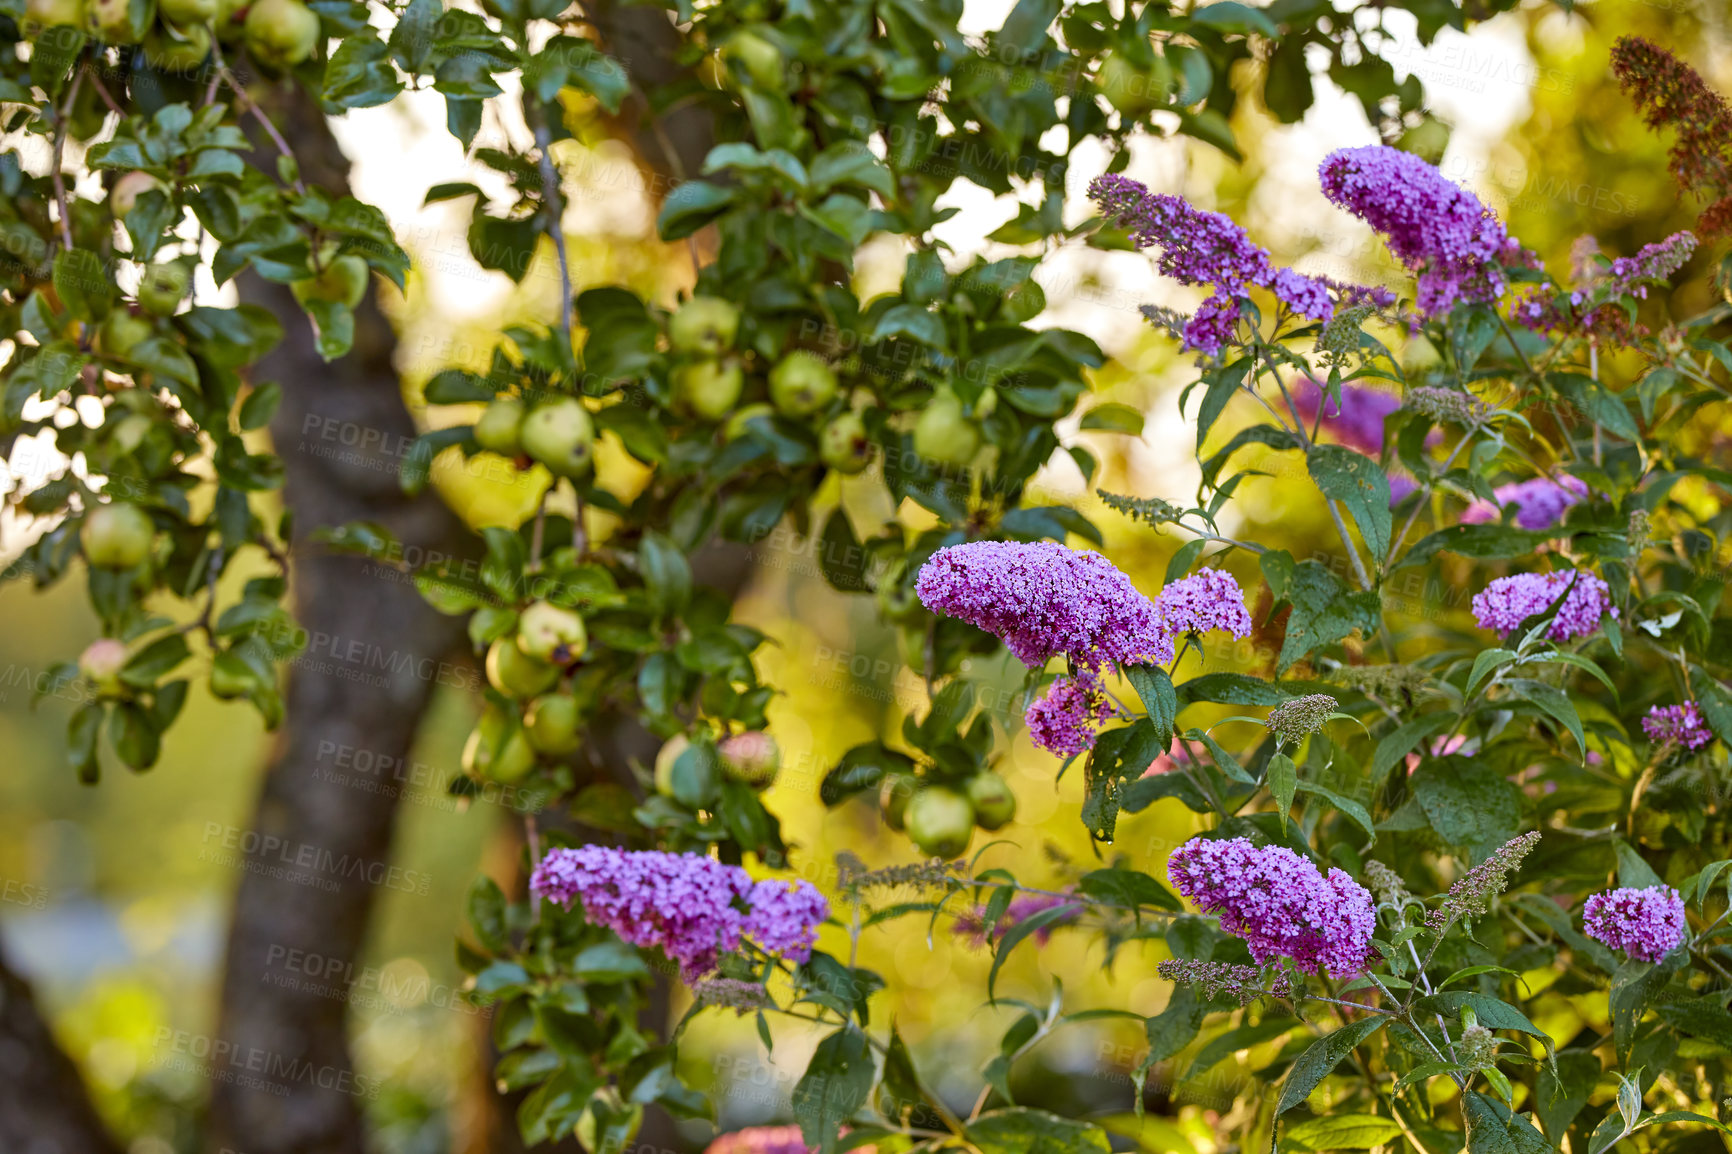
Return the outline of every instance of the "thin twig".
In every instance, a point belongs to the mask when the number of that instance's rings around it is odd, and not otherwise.
[[[64,103],[58,111],[55,134],[52,173],[52,182],[59,210],[61,237],[65,249],[70,252],[74,246],[71,225],[69,202],[62,170],[64,147],[72,109],[80,88],[84,73],[82,69],[75,73]]]
[[[85,73],[107,107],[118,115],[123,117],[127,114],[111,94],[102,82],[98,73],[94,66],[87,61],[84,66]]]
[[[212,49],[218,72],[218,79],[226,83],[235,93],[237,105],[246,113],[253,115],[277,148],[281,156],[293,160],[294,154],[290,146],[260,105],[251,98],[225,64],[219,44],[213,38]],[[306,188],[300,177],[297,164],[293,186],[298,193],[305,194]]]
[[[561,190],[560,177],[551,155],[551,132],[547,124],[545,106],[537,110],[534,136],[539,154],[538,163],[548,221],[547,230],[553,241],[558,259],[561,285],[560,328],[565,337],[568,350],[571,346],[572,331],[573,289],[563,224],[565,202]]]

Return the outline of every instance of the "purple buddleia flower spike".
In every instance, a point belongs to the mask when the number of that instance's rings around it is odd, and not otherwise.
[[[1653,743],[1676,745],[1686,750],[1694,750],[1713,742],[1714,736],[1697,704],[1692,701],[1677,705],[1652,707],[1640,723],[1644,733]]]
[[[1578,478],[1568,474],[1562,474],[1556,479],[1541,477],[1500,486],[1494,490],[1494,501],[1477,500],[1462,513],[1461,522],[1465,524],[1496,522],[1501,515],[1502,508],[1513,503],[1518,507],[1514,522],[1517,527],[1529,530],[1544,530],[1555,526],[1570,507],[1588,497],[1588,486]]]
[[[1551,640],[1561,641],[1590,634],[1597,630],[1608,612],[1616,620],[1619,610],[1610,604],[1609,588],[1603,579],[1586,571],[1563,570],[1549,573],[1522,573],[1495,579],[1472,600],[1472,607],[1479,627],[1509,635],[1527,618],[1545,610],[1569,589],[1568,596],[1552,621],[1546,634]]]
[[[1206,568],[1169,584],[1162,589],[1155,602],[1167,631],[1172,634],[1198,633],[1221,629],[1238,639],[1250,635],[1253,624],[1245,606],[1243,592],[1232,575],[1223,570]]]
[[[1683,943],[1688,935],[1684,903],[1679,892],[1668,886],[1657,885],[1644,888],[1620,888],[1596,894],[1587,899],[1584,914],[1584,932],[1590,937],[1637,960],[1655,963]]]
[[[1193,839],[1177,849],[1169,860],[1169,875],[1176,889],[1206,913],[1218,914],[1223,929],[1244,939],[1254,959],[1261,964],[1278,957],[1290,958],[1301,969],[1313,974],[1324,968],[1339,979],[1361,974],[1370,956],[1376,920],[1372,895],[1343,871],[1333,867],[1325,877],[1309,859],[1281,846],[1256,847],[1244,837],[1227,840]]]
[[[1417,307],[1428,317],[1446,313],[1458,300],[1493,301],[1503,292],[1504,280],[1498,265],[1499,259],[1514,259],[1520,251],[1502,225],[1477,197],[1446,179],[1436,168],[1414,155],[1385,145],[1340,149],[1326,156],[1319,173],[1323,191],[1333,203],[1365,221],[1382,234],[1392,253],[1418,276]]]

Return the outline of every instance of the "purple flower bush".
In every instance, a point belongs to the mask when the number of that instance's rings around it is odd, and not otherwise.
[[[1590,937],[1639,961],[1656,962],[1683,943],[1688,936],[1685,907],[1681,895],[1669,886],[1656,885],[1643,888],[1619,888],[1589,896],[1584,908],[1584,931]]]
[[[1688,232],[1610,262],[1586,252],[1566,287],[1470,192],[1408,152],[1372,146],[1332,152],[1318,169],[1326,199],[1374,228],[1409,275],[1398,289],[1343,284],[1280,265],[1233,220],[1115,174],[1095,179],[1088,195],[1169,278],[1209,293],[1191,317],[1152,307],[1143,313],[1199,357],[1180,404],[1197,431],[1196,491],[1097,495],[1131,522],[1111,530],[1080,510],[1020,504],[1039,463],[1000,424],[1022,426],[1040,386],[996,380],[870,427],[873,444],[931,441],[932,411],[973,420],[967,483],[894,492],[923,510],[862,540],[830,513],[822,545],[858,541],[877,602],[929,697],[843,753],[817,786],[823,804],[875,803],[893,860],[873,865],[844,852],[831,875],[769,813],[748,810],[740,742],[778,749],[732,645],[751,631],[654,622],[632,641],[662,646],[636,672],[652,688],[713,676],[687,709],[639,714],[647,729],[684,734],[685,747],[640,770],[635,815],[663,851],[553,850],[536,866],[531,889],[549,908],[518,956],[532,983],[554,983],[537,959],[576,956],[603,933],[676,962],[699,1010],[828,1026],[789,1101],[803,1128],[757,1128],[718,1139],[712,1154],[778,1154],[824,1148],[847,1126],[883,1127],[897,1146],[964,1139],[985,1148],[1108,1149],[1105,1132],[1010,1102],[999,1079],[1050,1035],[1123,1013],[1111,989],[1077,1006],[1076,958],[1178,987],[1138,1028],[1150,1047],[1130,1080],[1230,1060],[1250,1077],[1214,1119],[1224,1145],[1323,1146],[1340,1116],[1384,1145],[1590,1149],[1624,1123],[1645,1149],[1670,1154],[1732,1072],[1704,1033],[1732,993],[1732,948],[1722,944],[1732,852],[1721,818],[1731,674],[1712,555],[1732,483],[1686,455],[1711,446],[1732,360],[1719,311],[1673,321],[1652,297],[1697,251]],[[897,948],[969,948],[939,998],[959,1021],[981,996],[1014,1007],[966,1119],[908,1072],[924,1056],[877,1009],[888,981],[869,968],[883,927],[909,918]],[[1051,768],[1062,812],[1078,814],[1096,851],[1084,857],[1045,840],[1018,798],[1033,767]],[[1115,402],[1075,427],[1131,432],[1138,414]],[[671,596],[654,550],[637,559],[646,598]],[[756,880],[737,864],[752,859],[825,881]],[[819,925],[848,934],[847,961],[817,948]],[[1642,1113],[1610,1090],[1647,1070]],[[1005,653],[1027,667],[1023,696],[1004,685]],[[1671,883],[1592,892],[1634,874]],[[1069,457],[1094,481],[1093,448]],[[1708,927],[1692,941],[1686,906]]]

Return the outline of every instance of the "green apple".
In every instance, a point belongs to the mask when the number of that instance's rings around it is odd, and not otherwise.
[[[517,645],[522,652],[540,661],[566,666],[584,655],[587,645],[587,634],[583,618],[574,611],[544,601],[532,604],[520,616],[517,635]]]
[[[718,748],[724,777],[760,790],[766,788],[774,782],[780,767],[780,753],[775,739],[763,731],[753,731],[734,735],[721,742]]]
[[[930,786],[917,792],[909,802],[904,816],[906,832],[923,854],[948,860],[955,858],[966,850],[973,834],[975,815],[966,797],[950,788]]]
[[[223,651],[215,655],[209,677],[209,687],[212,694],[219,699],[230,700],[247,696],[260,686],[258,674],[248,662],[232,651]]]
[[[155,0],[148,0],[141,8],[139,22],[133,21],[132,0],[90,0],[88,12],[89,30],[99,39],[108,44],[137,44],[142,40],[155,18]]]
[[[168,188],[162,181],[148,173],[140,171],[132,171],[124,174],[115,181],[110,193],[110,208],[116,219],[124,219],[134,206],[139,196],[152,189],[168,194]]]
[[[672,378],[676,397],[682,405],[702,420],[714,422],[728,417],[738,402],[745,386],[743,372],[737,364],[708,359],[679,366],[674,371]]]
[[[212,40],[209,28],[199,23],[176,29],[159,23],[146,38],[143,50],[145,60],[156,71],[166,74],[186,74],[198,72],[209,56]]]
[[[786,86],[785,66],[781,51],[765,37],[751,30],[741,30],[728,39],[720,51],[724,62],[735,67],[755,88],[769,92],[781,92]]]
[[[913,448],[918,456],[943,465],[961,468],[969,464],[980,449],[982,438],[978,426],[964,415],[961,402],[947,390],[936,394],[917,419],[913,434]]]
[[[81,546],[87,561],[94,566],[113,569],[130,569],[142,563],[148,558],[155,535],[155,527],[149,515],[135,505],[118,502],[97,505],[85,515],[80,531]]]
[[[110,638],[103,638],[92,643],[81,654],[78,663],[80,673],[95,686],[99,694],[106,696],[118,695],[123,689],[120,674],[128,659],[128,650],[123,642]]]
[[[110,429],[106,418],[104,427],[108,430],[108,438],[111,445],[120,453],[124,454],[134,452],[154,425],[154,421],[148,416],[138,413],[129,413],[115,421]]]
[[[879,801],[882,815],[886,825],[893,830],[902,831],[905,827],[905,816],[910,801],[920,786],[919,778],[911,774],[892,773],[885,776],[880,786]]]
[[[513,728],[493,754],[485,770],[486,776],[493,781],[508,784],[520,781],[532,772],[536,764],[536,753],[523,728],[518,726]]]
[[[351,310],[359,305],[365,294],[369,278],[369,268],[364,258],[353,254],[343,254],[334,258],[314,277],[301,279],[291,283],[291,290],[297,301],[305,307],[312,301],[317,300],[342,303]]]
[[[489,649],[485,664],[488,680],[495,689],[506,696],[520,700],[536,697],[552,688],[559,680],[559,670],[522,652],[511,637],[496,639]]]
[[[148,266],[137,291],[138,301],[145,311],[155,316],[166,317],[174,314],[191,288],[191,272],[184,263],[177,261],[166,261]]]
[[[677,309],[669,323],[670,342],[675,352],[716,356],[732,347],[740,322],[740,310],[729,301],[718,297],[698,295],[688,300]]]
[[[240,41],[244,36],[244,18],[246,10],[254,0],[218,0],[216,14],[213,22],[217,39],[226,45]]]
[[[968,780],[966,787],[966,796],[974,811],[976,823],[983,829],[990,831],[998,829],[1013,819],[1016,811],[1016,798],[1003,778],[991,772],[983,772]]]
[[[592,418],[583,404],[574,397],[559,397],[539,404],[527,414],[520,427],[519,437],[524,452],[544,465],[557,476],[576,477],[586,474],[593,465],[595,431]]]
[[[724,437],[730,442],[746,435],[751,431],[749,425],[755,418],[774,416],[775,408],[767,402],[755,402],[736,409],[723,426]]]
[[[217,0],[158,0],[159,13],[163,19],[179,28],[208,23],[218,14]]]
[[[672,771],[678,759],[690,746],[690,740],[685,734],[679,734],[666,741],[657,754],[654,766],[654,781],[657,792],[664,796],[673,797]]]
[[[116,308],[104,318],[97,335],[97,348],[102,354],[127,360],[136,346],[154,333],[154,326],[148,318],[138,316],[125,308]]]
[[[86,6],[84,0],[26,0],[24,25],[27,30],[33,27],[57,27],[61,26],[84,27],[86,20]]]
[[[1095,84],[1115,109],[1126,116],[1137,117],[1165,104],[1173,89],[1173,73],[1164,56],[1156,56],[1153,66],[1146,73],[1117,53],[1110,53],[1102,60]]]
[[[552,693],[536,698],[531,704],[525,716],[524,727],[528,742],[537,752],[552,755],[562,755],[575,751],[581,744],[581,711],[575,696],[567,693]]]
[[[502,397],[489,403],[473,429],[474,439],[484,449],[509,457],[517,457],[522,451],[520,432],[526,410],[522,402],[514,398]]]
[[[771,371],[769,377],[770,398],[780,412],[790,417],[806,417],[827,406],[838,393],[837,376],[821,356],[807,350],[796,350],[784,356]]]
[[[484,776],[499,748],[516,722],[516,718],[492,703],[485,703],[475,727],[468,736],[461,754],[460,764],[465,773],[475,776]]]
[[[872,444],[868,437],[864,420],[858,412],[846,412],[827,422],[820,436],[820,455],[825,464],[841,473],[851,475],[860,473],[869,465],[872,453]]]
[[[319,16],[299,0],[256,0],[248,10],[244,24],[244,34],[248,52],[256,61],[278,70],[286,70],[309,58],[318,47],[321,32]]]

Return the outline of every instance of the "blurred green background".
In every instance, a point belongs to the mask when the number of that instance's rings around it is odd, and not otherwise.
[[[220,850],[226,831],[247,827],[269,741],[252,710],[215,703],[197,687],[157,769],[141,777],[111,771],[96,789],[78,786],[61,753],[69,701],[32,702],[31,684],[98,634],[74,584],[43,595],[16,581],[0,589],[0,734],[11,765],[0,781],[0,934],[52,1013],[56,1030],[132,1154],[190,1152],[206,1087],[159,1042],[163,1029],[206,1031],[212,1024],[228,908],[239,877]],[[1675,49],[1725,90],[1732,82],[1723,2],[1599,0],[1568,14],[1538,3],[1423,51],[1397,37],[1391,63],[1422,75],[1439,118],[1457,128],[1440,167],[1483,196],[1554,269],[1567,269],[1569,244],[1585,231],[1618,256],[1690,223],[1698,206],[1680,200],[1664,168],[1665,141],[1646,132],[1605,70],[1608,45],[1631,31]],[[368,1102],[379,1152],[482,1151],[473,1102],[484,1083],[484,1018],[462,1004],[451,944],[475,872],[510,879],[513,819],[495,804],[460,811],[443,795],[478,703],[462,690],[442,689],[406,775],[396,862],[428,880],[424,893],[385,889],[351,1011],[359,1073],[381,1088]],[[738,614],[775,638],[761,673],[784,691],[772,715],[785,766],[768,799],[795,843],[796,868],[828,889],[836,851],[850,849],[875,867],[914,859],[907,841],[880,831],[876,809],[860,802],[826,813],[815,798],[818,778],[848,746],[894,728],[926,695],[869,601],[830,591],[791,532],[770,539]],[[1181,142],[1145,142],[1129,174],[1233,214],[1282,261],[1335,276],[1403,285],[1371,234],[1323,204],[1312,174],[1328,148],[1372,140],[1356,104],[1332,92],[1297,126],[1279,126],[1246,98],[1235,127],[1248,158],[1242,166]],[[1098,393],[1149,413],[1142,441],[1078,433],[1106,463],[1098,483],[1110,491],[1184,499],[1195,482],[1194,433],[1176,411],[1188,364],[1133,311],[1148,299],[1182,307],[1196,300],[1156,281],[1144,255],[1056,251],[1041,272],[1056,323],[1089,331],[1115,358],[1096,378]],[[503,322],[545,312],[553,278],[531,275],[518,290],[466,263],[458,224],[415,206],[434,175],[401,159],[433,150],[442,126],[416,121],[413,106],[353,115],[342,127],[362,197],[386,204],[421,264],[397,310],[409,376],[466,348],[481,362]],[[940,1092],[966,1105],[979,1090],[978,1071],[1014,1009],[977,1009],[990,957],[940,924],[929,945],[920,918],[866,932],[860,959],[889,980],[884,1002]],[[592,139],[575,173],[573,259],[582,287],[622,280],[667,302],[692,276],[688,249],[653,240],[653,208],[617,143]],[[764,1053],[751,1020],[709,1013],[690,1029],[686,1057],[689,1081],[712,1092],[724,1128],[787,1117],[787,1098],[814,1041],[783,1025],[774,1055]],[[1093,861],[1077,813],[1079,782],[1017,735],[1000,766],[1020,797],[1019,818],[984,863],[1013,865],[1026,881],[1063,884],[1064,860]],[[999,989],[1042,999],[1060,977],[1072,1004],[1157,1012],[1169,988],[1153,974],[1160,947],[1136,946],[1105,969],[1099,946],[1060,931],[1044,949],[1019,952]],[[1078,1111],[1126,1111],[1142,1039],[1134,1023],[1093,1023],[1045,1044],[1045,1070],[1022,1087],[1031,1103]],[[1074,473],[1056,469],[1036,483],[1085,508],[1105,530],[1113,559],[1152,592],[1178,539],[1134,527],[1104,510]],[[1321,512],[1286,497],[1278,476],[1240,489],[1238,534],[1306,556],[1323,537]],[[1214,1150],[1209,1088],[1190,1087],[1131,1132],[1146,1150]],[[1168,803],[1122,821],[1115,851],[1156,872],[1167,851],[1192,832],[1190,813]],[[436,480],[474,523],[513,519],[534,499],[447,468]],[[966,203],[949,239],[961,250],[1004,248],[981,239],[1015,209],[986,195]],[[1411,601],[1408,637],[1460,627],[1465,599],[1421,590]],[[968,672],[999,691],[986,700],[1019,729],[1021,668],[1008,660]],[[902,253],[869,245],[858,274],[863,296],[900,273]],[[1704,252],[1685,271],[1679,314],[1701,307],[1717,252]],[[1259,663],[1255,640],[1203,654],[1209,669],[1250,668]],[[0,546],[14,555],[29,527],[11,523]],[[1718,410],[1707,411],[1701,435],[1720,434]],[[898,511],[855,507],[857,523]],[[1256,574],[1231,562],[1252,591]],[[1088,213],[1078,186],[1070,211]]]

